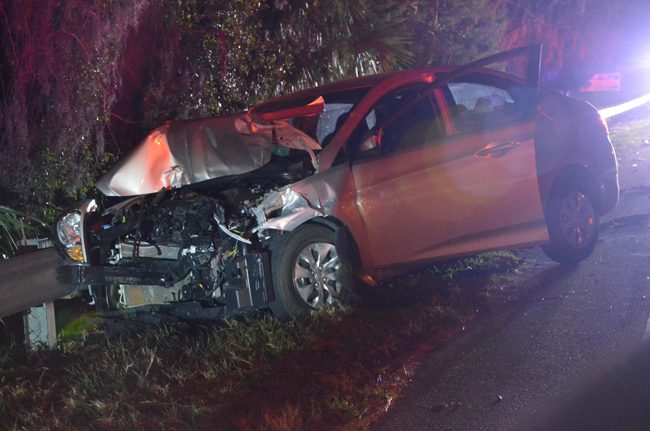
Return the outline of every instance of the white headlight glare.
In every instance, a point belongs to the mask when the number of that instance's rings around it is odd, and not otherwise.
[[[68,247],[81,243],[81,215],[77,212],[71,212],[62,217],[57,224],[57,232],[60,242],[67,247]]]

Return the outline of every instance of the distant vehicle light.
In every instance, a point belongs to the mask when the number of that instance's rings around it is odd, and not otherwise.
[[[621,84],[622,74],[619,72],[614,72],[612,73],[598,73],[593,75],[585,86],[580,88],[580,92],[598,92],[621,91]]]

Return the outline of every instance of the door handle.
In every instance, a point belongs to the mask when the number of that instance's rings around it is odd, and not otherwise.
[[[499,143],[491,143],[487,145],[476,153],[476,156],[483,157],[488,157],[493,158],[500,157],[504,155],[515,148],[520,145],[520,141],[511,141],[513,142]]]

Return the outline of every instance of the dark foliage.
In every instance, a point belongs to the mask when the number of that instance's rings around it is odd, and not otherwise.
[[[561,0],[497,0],[508,10],[508,27],[504,39],[504,48],[512,48],[539,42],[544,44],[543,79],[546,84],[563,91],[575,89],[585,84],[591,75],[596,72],[616,71],[623,59],[621,53],[630,35],[629,28],[635,21],[631,18],[634,13],[643,13],[643,9],[648,9],[647,2],[633,1],[629,2],[602,0],[578,0],[569,2]]]
[[[92,191],[93,181],[118,155],[130,150],[148,131],[169,119],[192,118],[242,110],[265,98],[341,78],[437,62],[459,62],[492,49],[499,40],[502,20],[497,9],[489,7],[490,0],[472,0],[459,5],[451,1],[347,0],[326,1],[270,0],[192,0],[177,2],[102,0],[55,0],[39,2],[0,2],[0,158],[0,200],[51,221],[58,210]]]

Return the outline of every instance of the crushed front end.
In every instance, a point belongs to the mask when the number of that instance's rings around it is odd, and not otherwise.
[[[228,311],[249,307],[260,307],[274,298],[269,269],[268,253],[256,235],[245,234],[256,224],[249,207],[256,201],[255,189],[241,188],[227,191],[232,200],[199,194],[189,190],[163,190],[157,194],[131,198],[104,209],[94,203],[85,205],[63,217],[57,226],[61,252],[67,256],[68,264],[58,267],[58,277],[61,282],[81,286],[90,286],[95,301],[105,301],[110,308],[128,308],[142,305],[198,301],[207,306],[225,306]],[[66,246],[66,232],[77,232],[79,237]]]
[[[59,249],[66,262],[58,270],[58,279],[65,284],[88,286],[94,300],[105,303],[111,308],[129,308],[144,305],[198,301],[207,306],[225,306],[228,311],[250,307],[259,307],[273,300],[273,289],[270,275],[268,245],[275,234],[254,229],[265,209],[257,208],[266,196],[285,186],[314,174],[316,170],[314,152],[321,147],[311,138],[282,120],[277,120],[263,127],[241,115],[185,122],[169,123],[150,134],[139,147],[98,182],[98,188],[104,194],[97,202],[89,201],[63,216],[55,226]]]
[[[274,293],[271,250],[280,248],[287,234],[312,219],[330,217],[344,176],[344,165],[320,172],[318,155],[338,126],[338,120],[366,92],[362,90],[335,93],[330,104],[321,96],[305,102],[302,98],[280,106],[284,109],[258,112],[254,110],[242,114],[196,120],[169,122],[155,130],[135,149],[96,183],[102,195],[95,201],[87,202],[62,217],[55,227],[59,251],[66,262],[58,268],[58,279],[64,283],[88,288],[94,300],[111,308],[128,308],[158,304],[200,303],[209,307],[225,307],[227,313],[244,308],[259,308],[274,302]]]

